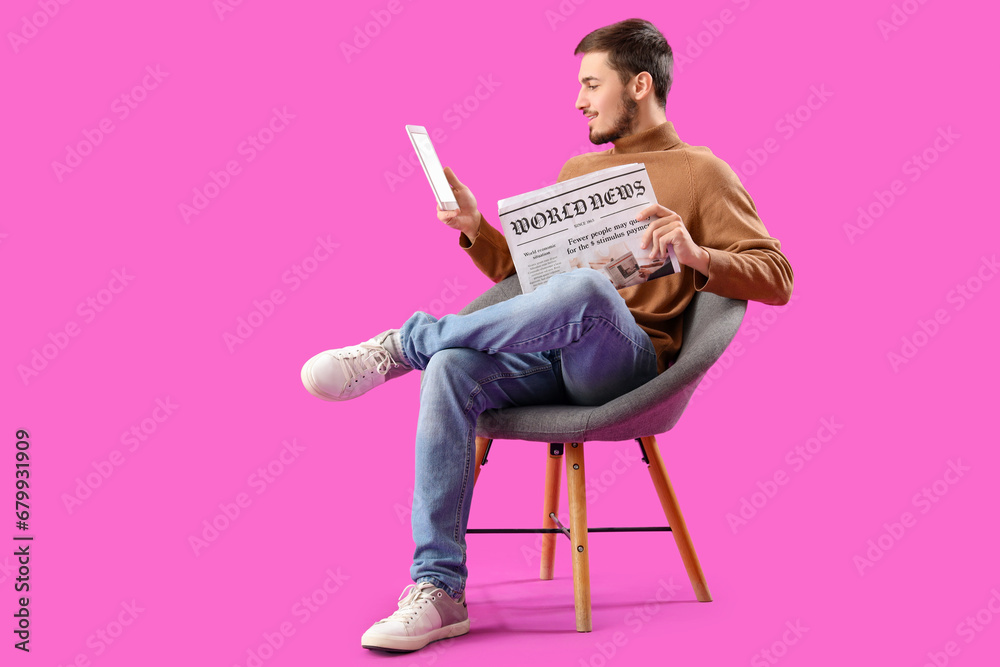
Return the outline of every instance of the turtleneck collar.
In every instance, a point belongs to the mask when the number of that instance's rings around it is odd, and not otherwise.
[[[681,143],[672,123],[667,121],[659,125],[641,132],[622,138],[615,142],[609,154],[626,154],[644,152],[667,150]]]

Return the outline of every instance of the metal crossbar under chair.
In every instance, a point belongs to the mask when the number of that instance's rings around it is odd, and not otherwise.
[[[683,344],[673,365],[650,382],[601,406],[543,405],[486,410],[477,421],[475,480],[478,476],[494,439],[513,439],[549,443],[543,506],[543,527],[539,529],[469,529],[467,533],[543,533],[540,579],[552,579],[556,537],[561,532],[571,539],[576,621],[578,632],[592,631],[589,571],[588,533],[645,530],[671,531],[699,602],[711,601],[711,596],[654,436],[675,426],[700,381],[732,341],[743,319],[747,301],[729,299],[705,292],[697,292],[684,312]],[[619,441],[635,439],[638,443],[669,526],[632,528],[591,528],[587,525],[584,454],[585,441]],[[518,278],[515,274],[496,284],[459,312],[463,315],[521,294]],[[557,519],[561,474],[561,461],[565,457],[570,519],[568,528]]]

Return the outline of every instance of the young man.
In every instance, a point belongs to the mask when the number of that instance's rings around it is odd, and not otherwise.
[[[362,637],[362,647],[409,652],[436,640],[468,633],[469,625],[464,592],[467,576],[465,534],[471,502],[477,418],[485,409],[545,403],[600,405],[645,383],[667,368],[682,344],[682,312],[697,290],[781,306],[789,300],[794,276],[777,240],[768,236],[751,199],[732,170],[706,148],[682,143],[664,113],[672,76],[672,51],[661,33],[649,22],[633,19],[595,30],[580,41],[575,54],[583,54],[579,74],[581,88],[575,106],[586,117],[593,144],[614,143],[613,149],[571,158],[561,170],[559,181],[616,165],[641,161],[646,166],[658,203],[637,214],[654,218],[641,240],[652,256],[664,257],[672,244],[682,271],[617,291],[605,275],[587,267],[560,274],[535,291],[466,315],[433,316],[419,311],[402,324],[359,345],[322,352],[304,363],[301,380],[311,393],[326,400],[348,400],[415,368],[422,371],[416,443],[416,485],[412,510],[412,530],[416,547],[410,573],[414,583],[405,588],[394,614],[374,624]],[[439,219],[460,232],[459,244],[483,272],[497,282],[515,273],[505,237],[481,217],[473,194],[450,170],[445,170],[460,206],[458,211],[438,211]]]

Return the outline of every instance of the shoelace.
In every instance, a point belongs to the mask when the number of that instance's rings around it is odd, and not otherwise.
[[[432,600],[431,587],[429,586],[418,588],[419,584],[410,584],[404,589],[399,598],[398,603],[398,609],[390,617],[383,619],[383,622],[395,621],[399,621],[407,624],[416,617],[422,606],[422,602]]]
[[[363,350],[350,356],[340,356],[339,359],[346,378],[343,388],[343,392],[347,390],[351,384],[357,381],[358,376],[363,374],[372,369],[371,362],[375,361],[374,370],[382,375],[386,375],[391,368],[398,365],[384,347],[375,343],[365,342],[359,345]],[[365,350],[370,351],[370,354],[365,354]]]

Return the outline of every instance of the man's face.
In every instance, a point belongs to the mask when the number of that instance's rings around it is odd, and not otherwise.
[[[576,101],[576,107],[588,117],[589,137],[592,143],[597,145],[613,141],[632,134],[638,114],[638,106],[628,93],[617,73],[608,66],[606,52],[584,53],[581,63],[579,78],[581,85],[580,93]]]

